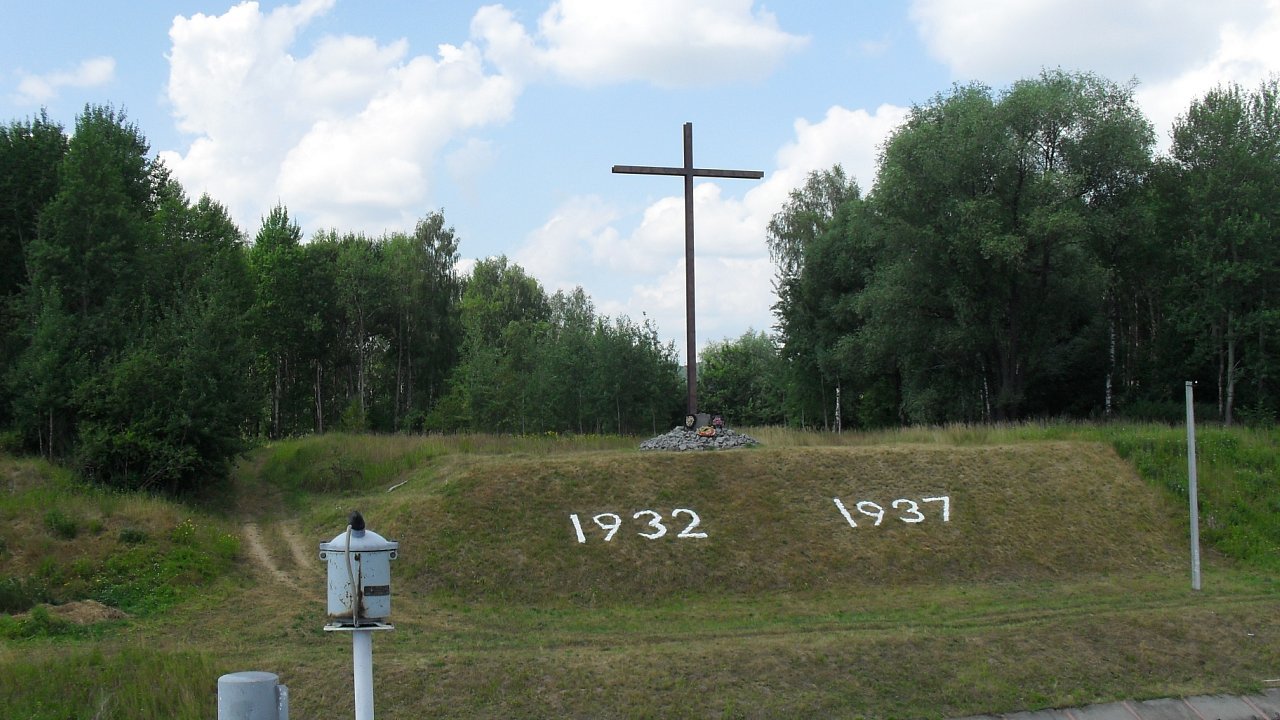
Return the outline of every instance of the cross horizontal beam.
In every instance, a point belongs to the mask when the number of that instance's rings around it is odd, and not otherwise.
[[[710,177],[749,179],[762,179],[764,174],[762,171],[751,171],[716,169],[669,167],[647,166],[613,165],[612,172],[618,174],[660,175]]]

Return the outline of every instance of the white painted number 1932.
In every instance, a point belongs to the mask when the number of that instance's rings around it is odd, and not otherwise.
[[[640,510],[633,514],[632,519],[638,521],[648,517],[648,522],[642,525],[643,529],[637,532],[638,535],[650,540],[655,540],[663,537],[669,532],[663,521],[665,516],[653,510]],[[708,533],[697,531],[701,521],[697,513],[687,508],[675,508],[670,515],[674,520],[682,515],[689,516],[690,522],[675,536],[682,539],[693,538],[706,538]],[[618,514],[608,512],[595,515],[590,520],[605,533],[603,541],[610,542],[623,524],[623,518]],[[587,541],[582,522],[577,513],[573,513],[569,516],[578,542],[583,544]]]

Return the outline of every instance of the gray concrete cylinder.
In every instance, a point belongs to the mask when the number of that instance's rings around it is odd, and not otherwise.
[[[246,671],[222,675],[218,681],[218,720],[288,720],[288,687],[278,684],[278,676],[272,673],[259,671]]]

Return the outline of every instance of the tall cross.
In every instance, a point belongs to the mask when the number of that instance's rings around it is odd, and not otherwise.
[[[628,174],[684,176],[685,226],[686,306],[687,382],[687,413],[694,416],[697,411],[697,394],[694,272],[694,222],[693,177],[705,177],[759,179],[765,174],[761,171],[750,171],[694,168],[693,162],[692,123],[686,122],[683,126],[683,139],[684,161],[683,167],[662,167],[615,165],[612,169],[613,173]]]

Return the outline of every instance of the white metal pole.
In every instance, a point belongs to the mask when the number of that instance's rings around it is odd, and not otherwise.
[[[1190,525],[1192,568],[1192,588],[1197,591],[1201,589],[1201,570],[1199,542],[1197,468],[1194,410],[1193,406],[1194,400],[1193,381],[1186,381],[1186,403],[1189,481]]]
[[[355,706],[355,720],[374,720],[374,708],[372,668],[373,664],[372,655],[372,630],[356,630],[352,631],[353,641],[354,698]]]

